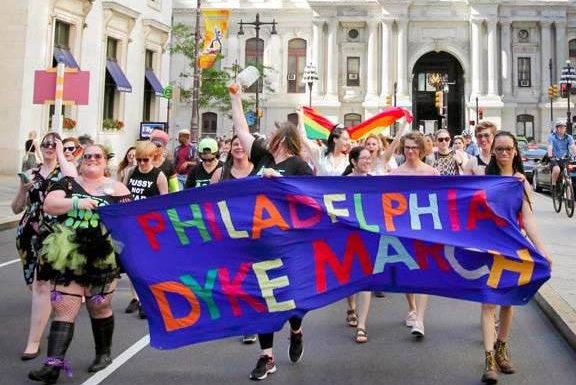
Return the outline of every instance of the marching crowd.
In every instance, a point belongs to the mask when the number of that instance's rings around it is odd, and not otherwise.
[[[30,379],[50,384],[57,382],[61,370],[70,371],[70,366],[65,356],[74,334],[74,322],[84,302],[90,316],[95,347],[95,358],[88,370],[94,373],[110,365],[114,323],[111,301],[122,270],[108,232],[100,222],[97,207],[160,195],[251,176],[274,177],[297,175],[368,177],[376,175],[498,175],[518,177],[524,187],[521,226],[527,237],[548,261],[552,262],[539,237],[532,213],[531,189],[524,176],[517,140],[510,132],[497,130],[494,124],[484,121],[475,126],[475,143],[469,130],[452,138],[448,130],[440,129],[433,135],[423,135],[417,131],[405,132],[408,124],[404,124],[392,139],[373,134],[353,144],[345,127],[336,125],[327,140],[321,143],[306,138],[301,110],[298,127],[289,122],[278,123],[269,138],[253,135],[249,130],[242,107],[240,92],[230,94],[235,135],[231,140],[218,142],[211,138],[202,138],[197,145],[190,144],[190,132],[182,129],[178,134],[179,145],[169,155],[167,148],[169,137],[165,131],[154,130],[148,140],[139,141],[127,151],[113,177],[108,166],[110,155],[106,148],[85,138],[62,138],[56,133],[46,133],[39,143],[31,139],[27,146],[27,154],[34,153],[41,162],[29,162],[29,168],[21,177],[20,188],[12,203],[14,213],[24,212],[17,230],[16,245],[22,261],[25,282],[31,289],[32,301],[28,339],[21,360],[31,360],[41,355],[40,340],[51,316],[46,360],[40,368],[28,373]],[[491,304],[481,304],[481,325],[485,354],[482,382],[496,384],[498,372],[514,373],[515,369],[510,357],[508,343],[513,315],[512,306],[498,306]],[[346,324],[355,329],[355,343],[368,343],[367,323],[372,293],[362,292],[347,298]],[[261,353],[249,378],[260,381],[276,371],[273,333],[242,337],[245,343],[259,341]],[[406,293],[407,313],[404,322],[416,339],[424,337],[428,295]],[[289,357],[294,364],[303,356],[303,318],[291,317]],[[147,318],[133,289],[132,298],[126,309],[127,313],[137,313],[140,318]]]

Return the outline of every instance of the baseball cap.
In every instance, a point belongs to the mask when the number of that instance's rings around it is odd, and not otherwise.
[[[197,147],[199,152],[200,153],[204,152],[208,150],[213,154],[219,153],[218,152],[218,144],[215,139],[211,138],[203,138],[199,143]]]
[[[567,125],[566,126],[566,121],[561,119],[560,119],[556,121],[555,126],[556,127],[562,126],[566,127]]]
[[[156,144],[160,144],[164,146],[165,147],[168,143],[169,139],[169,135],[164,131],[159,129],[154,129],[151,134],[150,137],[150,141]]]

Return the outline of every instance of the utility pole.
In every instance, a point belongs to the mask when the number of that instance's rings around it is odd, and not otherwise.
[[[553,104],[554,98],[550,97],[550,130],[552,131],[554,128],[554,123]],[[550,81],[550,85],[553,85],[553,67],[552,58],[550,58],[549,61],[549,71]]]
[[[199,78],[201,73],[198,62],[200,38],[200,28],[201,0],[196,0],[197,4],[196,11],[196,15],[194,39],[193,70],[192,104],[191,119],[190,125],[191,137],[192,140],[199,140],[199,126],[198,117],[199,108],[198,104],[199,100],[200,84]]]
[[[476,107],[475,105],[476,109],[476,126],[478,125],[479,121],[479,100],[477,96],[475,99]]]

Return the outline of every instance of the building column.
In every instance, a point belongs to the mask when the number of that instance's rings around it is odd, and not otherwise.
[[[472,47],[471,52],[472,61],[471,59],[472,75],[471,100],[480,94],[481,64],[480,60],[481,40],[481,36],[480,32],[482,20],[473,19],[471,22],[471,31],[472,39],[471,43]]]
[[[313,29],[311,61],[314,66],[316,67],[318,75],[318,80],[313,88],[313,94],[317,96],[322,95],[322,88],[324,76],[324,71],[322,71],[322,66],[323,46],[323,29],[324,21],[314,20],[313,23]]]
[[[487,67],[488,71],[488,95],[493,96],[498,95],[498,88],[497,65],[497,20],[490,20],[487,22],[488,42],[488,63]]]
[[[381,22],[382,30],[382,54],[381,67],[381,94],[380,96],[382,100],[385,100],[386,96],[391,94],[390,79],[390,62],[392,55],[392,47],[391,34],[392,20],[384,20]]]
[[[552,49],[551,26],[551,21],[540,21],[541,35],[541,101],[546,103],[549,99],[548,92],[548,88],[550,85],[550,71],[549,64],[552,57]]]
[[[560,74],[565,63],[568,53],[568,49],[566,43],[566,21],[555,21],[556,33],[556,57],[555,74],[554,78],[556,82],[560,79]]]
[[[378,25],[377,21],[371,20],[368,23],[368,33],[367,56],[367,90],[366,99],[376,98],[378,94],[378,82],[377,63],[378,41]]]
[[[400,96],[408,96],[408,81],[407,77],[408,67],[408,62],[407,58],[408,54],[408,20],[402,19],[397,21],[398,29],[398,37],[397,35],[398,43],[397,76],[398,92]]]
[[[508,98],[512,96],[512,62],[511,39],[511,21],[501,21],[501,46],[502,44],[501,52],[503,88],[503,92],[504,96]]]
[[[327,96],[332,97],[338,97],[338,71],[339,65],[337,44],[337,40],[338,20],[333,19],[328,22],[327,63],[326,71],[327,77]]]
[[[283,85],[282,86],[281,76],[284,72],[283,67],[283,61],[276,61],[275,58],[282,50],[282,44],[281,40],[280,35],[276,34],[269,34],[269,41],[270,47],[269,54],[267,56],[270,61],[270,66],[274,66],[274,71],[270,71],[269,74],[271,73],[271,88],[275,90],[279,91]]]

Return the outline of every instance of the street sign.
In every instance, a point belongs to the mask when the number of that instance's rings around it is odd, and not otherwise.
[[[63,94],[62,96],[63,104],[87,105],[89,101],[89,89],[90,71],[78,71],[70,72],[66,71],[64,77]],[[35,71],[34,82],[33,104],[54,104],[56,91],[57,79],[57,73],[53,70],[40,70]]]
[[[172,99],[173,95],[173,89],[172,85],[166,85],[168,86],[164,87],[162,97],[163,97],[169,100]]]

